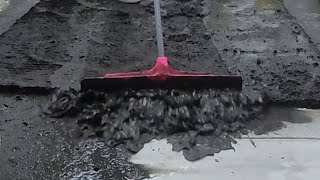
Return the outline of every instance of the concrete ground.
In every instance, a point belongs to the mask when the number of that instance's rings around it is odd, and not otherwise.
[[[40,0],[27,0],[23,1],[15,0],[0,0],[0,13],[1,11],[0,20],[0,25],[1,23],[0,30],[0,35],[9,29],[14,22],[18,19],[22,17],[24,14],[28,12],[30,8],[34,6]]]
[[[285,113],[273,112],[275,118],[284,119],[287,127],[267,135],[244,137],[235,146],[235,151],[224,151],[214,156],[192,163],[185,160],[182,155],[171,151],[171,147],[164,141],[154,141],[145,146],[143,150],[130,158],[130,163],[126,159],[130,157],[122,148],[108,149],[101,143],[94,140],[85,140],[77,138],[75,124],[71,121],[65,121],[49,119],[44,120],[38,116],[39,106],[46,103],[48,98],[44,96],[1,93],[0,101],[0,179],[8,180],[17,179],[133,179],[150,174],[156,179],[211,179],[215,177],[219,179],[250,179],[273,180],[301,179],[315,180],[319,178],[320,158],[318,154],[320,147],[320,110],[301,109],[310,120],[295,118],[293,114],[296,110],[292,109]],[[291,56],[298,62],[302,60],[310,65],[308,70],[315,73],[319,70],[317,58],[309,58],[319,52],[320,3],[316,0],[284,0],[284,5],[295,19],[277,22],[260,21],[249,14],[249,10],[254,6],[259,14],[264,17],[276,12],[277,3],[282,2],[278,0],[249,0],[234,1],[230,0],[226,2],[237,2],[240,6],[229,3],[219,9],[224,13],[238,18],[231,19],[221,16],[213,21],[206,19],[206,26],[216,34],[217,39],[212,39],[220,54],[222,59],[230,58],[227,64],[230,71],[246,70],[236,67],[237,58],[268,57],[275,47],[281,49],[280,57],[275,57],[277,61],[286,56],[289,60]],[[0,34],[4,33],[38,1],[34,0],[0,0]],[[226,22],[233,20],[236,27],[254,35],[256,31],[241,25],[249,25],[258,29],[262,27],[268,28],[275,32],[275,36],[260,37],[257,41],[253,38],[248,41],[241,36],[225,40],[221,38],[225,35],[219,35],[219,28],[228,28]],[[288,44],[292,43],[292,47],[305,47],[308,53],[285,52],[286,48],[277,46],[283,41],[275,41],[279,37],[285,37]],[[303,33],[286,31],[291,23],[299,25],[303,29]],[[235,54],[222,53],[230,46],[244,52]],[[301,93],[303,98],[303,89],[310,86],[299,85],[298,91],[294,85],[295,95]],[[319,89],[314,88],[309,98],[320,96]],[[310,85],[309,81],[316,79],[313,73],[305,82]],[[252,47],[260,53],[256,54],[246,50]],[[244,67],[251,69],[251,62],[246,61]],[[264,44],[260,40],[267,40],[268,44]],[[267,70],[262,66],[261,72]],[[253,82],[247,81],[250,87]],[[96,6],[88,2],[88,6]],[[242,45],[250,41],[248,46]],[[308,42],[309,38],[313,43]]]
[[[320,26],[319,22],[320,16],[320,10],[319,6],[320,2],[319,0],[310,0],[306,1],[294,0],[284,0],[284,4],[288,9],[290,13],[294,15],[297,19],[299,23],[311,38],[316,44],[318,49],[320,49],[320,36],[318,35],[320,32]]]
[[[186,161],[183,157],[181,153],[171,152],[171,145],[167,144],[165,140],[159,141],[154,141],[149,144],[141,151],[130,160],[134,163],[140,164],[150,171],[154,179],[191,179],[195,179],[210,180],[214,177],[220,179],[228,180],[235,179],[252,180],[256,179],[267,180],[302,180],[306,179],[311,180],[317,180],[320,174],[318,170],[320,167],[320,159],[317,154],[320,150],[320,110],[305,110],[298,110],[303,112],[312,119],[312,122],[299,124],[291,123],[286,123],[286,128],[273,132],[267,135],[258,136],[252,135],[245,137],[235,145],[235,151],[224,151],[212,157],[207,157],[200,161],[191,163]]]

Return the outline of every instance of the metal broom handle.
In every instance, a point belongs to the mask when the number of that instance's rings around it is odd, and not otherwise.
[[[163,35],[161,19],[160,1],[161,0],[154,0],[154,8],[155,14],[156,30],[156,36],[158,51],[158,55],[159,57],[163,57],[165,56],[164,51]]]

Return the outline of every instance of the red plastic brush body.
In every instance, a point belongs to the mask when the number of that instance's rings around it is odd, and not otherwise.
[[[118,73],[114,73],[106,74],[101,78],[116,78],[127,79],[139,77],[146,77],[154,81],[163,81],[167,80],[170,76],[177,77],[196,77],[194,78],[205,76],[218,76],[215,74],[199,72],[186,71],[176,70],[171,67],[169,65],[167,57],[158,57],[156,61],[156,63],[152,69],[143,71],[136,72]]]

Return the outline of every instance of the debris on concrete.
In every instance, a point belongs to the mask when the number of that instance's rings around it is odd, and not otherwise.
[[[184,155],[187,160],[193,161],[198,160],[208,155],[212,155],[226,149],[233,149],[231,144],[236,142],[233,138],[248,133],[248,125],[253,121],[257,121],[262,114],[266,103],[262,95],[246,95],[237,91],[226,90],[169,90],[153,89],[149,90],[124,90],[111,93],[90,91],[79,93],[73,90],[67,91],[61,91],[53,95],[52,100],[44,111],[47,116],[56,118],[67,117],[75,117],[85,137],[101,137],[111,148],[120,144],[125,144],[127,149],[135,154],[142,149],[144,144],[149,142],[153,139],[157,139],[168,138],[169,143],[173,144],[173,151],[183,151]]]

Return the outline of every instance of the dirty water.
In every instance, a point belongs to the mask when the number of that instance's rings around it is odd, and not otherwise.
[[[72,116],[77,119],[77,123],[82,130],[85,137],[97,136],[102,138],[110,148],[120,144],[125,146],[131,152],[136,153],[140,151],[144,145],[154,139],[159,139],[168,138],[169,143],[173,144],[173,150],[178,152],[182,151],[186,159],[190,161],[195,161],[227,149],[232,149],[232,143],[235,143],[234,137],[238,138],[242,134],[246,134],[250,131],[254,131],[259,128],[261,121],[264,122],[260,117],[263,113],[266,103],[263,96],[259,94],[243,94],[237,91],[227,90],[175,90],[156,89],[152,90],[125,90],[114,93],[98,92],[91,91],[78,93],[71,91],[61,91],[54,95],[44,112],[47,116],[60,118]],[[271,125],[277,128],[281,128],[281,123]]]
[[[103,179],[107,178],[122,179],[126,179],[145,178],[149,177],[149,173],[169,173],[175,171],[169,168],[167,169],[151,169],[144,166],[145,164],[134,165],[129,161],[131,154],[121,147],[113,148],[109,148],[102,142],[94,138],[79,138],[80,132],[76,126],[74,119],[40,119],[38,115],[40,111],[38,104],[44,104],[49,100],[45,97],[19,95],[1,95],[0,100],[1,100],[0,115],[2,118],[0,122],[1,145],[0,152],[2,158],[0,160],[0,178],[35,179],[43,178],[52,179],[53,176],[56,179]],[[278,130],[278,123],[280,120],[292,123],[299,123],[299,125],[312,124],[312,120],[320,115],[307,116],[304,110],[296,111],[288,108],[272,107],[270,111],[269,119],[266,124],[262,124],[261,132]],[[166,154],[153,154],[155,159]],[[161,151],[168,146],[160,146]],[[154,149],[156,153],[159,149]]]

